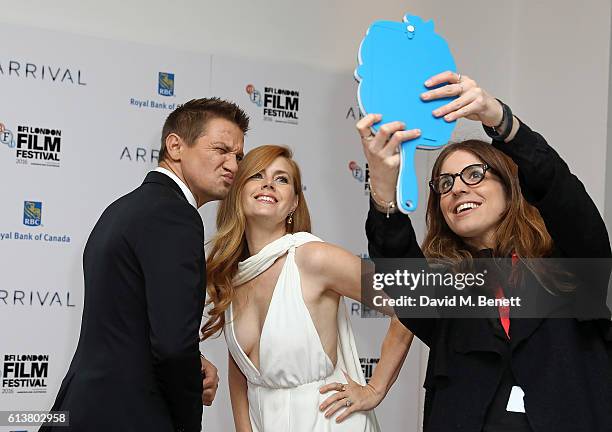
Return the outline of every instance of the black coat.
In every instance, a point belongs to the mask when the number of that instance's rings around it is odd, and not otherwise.
[[[424,386],[426,390],[424,424],[424,431],[481,431],[489,408],[505,369],[509,365],[517,383],[525,392],[524,403],[529,422],[534,432],[587,432],[612,431],[612,329],[609,320],[548,319],[513,319],[511,323],[511,341],[507,341],[504,334],[486,319],[406,319],[400,321],[431,349]],[[526,200],[538,209],[554,242],[556,256],[578,258],[611,258],[609,239],[603,220],[579,179],[569,171],[568,166],[543,138],[522,124],[516,136],[510,143],[493,143],[495,147],[511,157],[518,166],[521,189]],[[370,257],[423,258],[409,218],[400,213],[385,215],[371,206],[366,224]]]
[[[179,187],[170,177],[158,172],[150,172],[140,187],[111,204],[104,212],[95,226],[86,244],[83,261],[84,271],[85,295],[80,337],[77,349],[52,409],[70,411],[70,428],[60,427],[57,431],[164,431],[200,431],[202,418],[202,382],[198,340],[205,296],[204,229],[197,209],[190,205]]]

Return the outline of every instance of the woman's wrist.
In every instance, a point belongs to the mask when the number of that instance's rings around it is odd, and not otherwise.
[[[513,116],[513,121],[512,128],[508,136],[504,141],[507,143],[513,140],[515,137],[520,127],[520,120],[515,116]]]
[[[396,187],[395,183],[391,184],[387,184],[387,179],[380,179],[374,176],[370,175],[370,180],[369,182],[371,195],[373,195],[376,201],[386,203],[386,202],[395,201],[396,193]]]
[[[395,204],[396,200],[395,199],[395,195],[385,195],[392,197],[389,199],[385,198],[379,194],[377,190],[371,187],[370,188],[370,194],[375,204],[385,208],[387,207],[389,203],[391,203]]]
[[[498,124],[494,126],[488,126],[488,124],[483,118],[482,125],[485,132],[493,141],[502,142],[508,142],[514,138],[514,133],[519,129],[515,123],[515,118],[510,107],[498,99],[496,99],[502,110],[502,117]]]
[[[387,386],[385,386],[381,384],[376,382],[375,377],[372,377],[369,382],[365,387],[369,387],[374,394],[377,400],[380,401],[384,398],[387,392]]]
[[[490,114],[486,117],[488,118],[482,120],[483,125],[489,127],[495,128],[499,128],[503,120],[503,107],[502,103],[498,99],[490,98],[489,103],[489,109],[487,110]]]
[[[387,218],[389,218],[389,215],[398,211],[397,204],[395,198],[395,193],[391,194],[387,192],[384,196],[380,195],[371,183],[370,186],[370,196],[375,207],[378,211],[386,214]],[[387,200],[386,197],[393,197]]]

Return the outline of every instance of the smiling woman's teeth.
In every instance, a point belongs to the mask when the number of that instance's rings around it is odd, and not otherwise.
[[[258,201],[262,201],[274,203],[276,201],[273,198],[265,196],[261,196],[257,198]]]
[[[470,209],[477,208],[481,205],[480,204],[472,203],[473,202],[470,202],[462,204],[456,208],[455,213],[457,214],[465,210]]]

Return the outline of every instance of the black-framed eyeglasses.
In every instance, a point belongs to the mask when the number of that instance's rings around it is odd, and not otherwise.
[[[474,164],[467,166],[459,173],[452,174],[444,173],[436,177],[429,182],[429,185],[433,192],[440,194],[445,194],[453,188],[456,177],[460,177],[463,182],[467,185],[472,186],[479,184],[485,177],[485,173],[491,168],[486,164]]]

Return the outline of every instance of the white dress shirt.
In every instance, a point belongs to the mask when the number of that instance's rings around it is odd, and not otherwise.
[[[193,207],[197,209],[197,202],[193,194],[181,179],[177,176],[171,171],[162,167],[157,167],[153,170],[162,173],[168,176],[178,185],[188,201]]]

